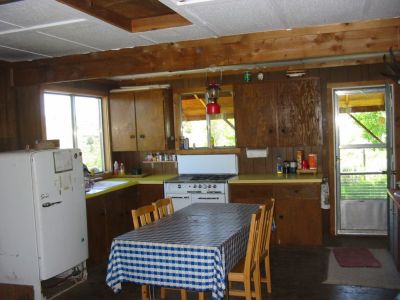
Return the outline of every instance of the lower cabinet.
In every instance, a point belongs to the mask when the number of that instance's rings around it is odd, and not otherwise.
[[[133,226],[131,216],[131,210],[139,207],[137,200],[137,189],[135,185],[127,188],[95,197],[86,200],[87,214],[88,237],[89,253],[88,266],[93,266],[107,261],[109,252],[113,238],[133,229]]]
[[[262,204],[267,199],[272,197],[276,199],[274,217],[276,228],[272,234],[271,243],[281,245],[322,245],[322,214],[320,206],[320,183],[292,184],[284,184],[230,184],[230,198],[232,203],[257,203]]]
[[[112,192],[92,198],[86,200],[87,214],[88,233],[89,253],[88,266],[93,266],[107,261],[111,245],[113,238],[129,231],[133,230],[133,225],[132,221],[131,210],[151,203],[163,197],[163,184],[145,184],[143,185],[138,185]]]

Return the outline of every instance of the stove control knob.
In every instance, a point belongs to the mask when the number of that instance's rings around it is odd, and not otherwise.
[[[217,187],[215,183],[213,186],[213,188],[216,188]]]
[[[208,188],[211,188],[211,185],[208,185]]]
[[[203,185],[199,184],[198,187],[201,188],[202,186]]]
[[[194,183],[193,188],[196,188],[198,186],[195,184]]]
[[[178,184],[178,188],[181,188],[181,184]]]
[[[207,189],[207,185],[205,183],[203,187],[205,189]]]

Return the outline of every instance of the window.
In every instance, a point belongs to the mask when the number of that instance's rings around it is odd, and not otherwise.
[[[44,95],[44,104],[46,131],[46,135],[47,139],[60,139],[60,148],[79,148],[82,152],[83,161],[90,170],[95,168],[95,172],[103,172],[105,168],[102,115],[102,97],[94,97],[65,94],[50,93],[46,92]]]
[[[205,91],[201,92],[190,92],[181,94],[181,135],[189,140],[189,148],[212,148],[235,147],[236,143],[235,132],[235,125],[233,103],[232,91],[225,90],[221,90],[218,102],[221,106],[221,114],[213,115],[206,115],[206,106]]]

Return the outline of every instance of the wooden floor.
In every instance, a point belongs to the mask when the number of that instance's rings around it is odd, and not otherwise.
[[[267,295],[265,285],[263,288],[263,299],[314,300],[340,300],[344,299],[377,300],[393,300],[400,291],[386,289],[324,284],[322,282],[326,279],[327,273],[329,251],[326,247],[337,246],[357,246],[373,248],[386,248],[386,239],[380,238],[337,238],[333,240],[325,241],[325,247],[317,247],[311,248],[273,247],[271,254],[272,295]],[[105,285],[105,266],[101,266],[95,269],[89,270],[89,276],[88,280],[80,285],[56,298],[56,300],[83,299],[88,300],[111,299],[128,300],[140,299],[139,289],[137,285],[131,284],[124,284],[122,290],[119,294],[115,294]],[[167,299],[180,299],[179,294],[173,291],[167,294]],[[195,293],[189,293],[189,299],[193,300],[197,298]],[[156,289],[156,299],[159,299],[159,291]],[[229,297],[234,300],[244,298]],[[207,299],[211,299],[211,295],[207,295]]]

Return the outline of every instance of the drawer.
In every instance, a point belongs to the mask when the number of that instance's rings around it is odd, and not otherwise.
[[[283,199],[287,200],[294,199],[314,199],[312,200],[320,199],[320,184],[282,184],[278,185],[274,185],[274,189],[273,196],[277,199]]]

